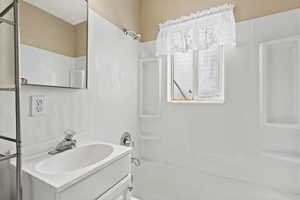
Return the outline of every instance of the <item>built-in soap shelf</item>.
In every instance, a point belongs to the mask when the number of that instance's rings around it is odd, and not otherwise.
[[[260,59],[260,113],[262,124],[269,127],[299,129],[300,127],[300,69],[300,36],[294,36],[266,42],[260,44],[260,53],[259,51]]]
[[[139,88],[140,93],[139,100],[139,114],[140,118],[151,119],[160,117],[161,101],[161,76],[162,60],[159,58],[142,58],[144,59],[140,59],[139,76],[139,83],[140,81]]]
[[[285,161],[290,162],[296,164],[300,164],[300,153],[296,152],[287,152],[271,151],[264,151],[266,152],[261,153],[265,156],[269,157],[273,159]]]

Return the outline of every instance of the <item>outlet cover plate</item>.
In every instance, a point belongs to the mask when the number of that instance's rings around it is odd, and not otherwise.
[[[44,95],[34,95],[36,96],[31,96],[31,116],[36,117],[34,116],[39,116],[44,115],[45,111],[46,103],[46,99]]]

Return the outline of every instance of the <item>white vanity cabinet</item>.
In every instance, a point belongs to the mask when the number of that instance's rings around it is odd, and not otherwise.
[[[26,173],[24,175],[24,200],[104,200],[108,200],[121,195],[123,193],[125,197],[130,183],[130,155],[128,155],[112,163],[108,166],[85,177],[79,180],[75,181],[69,186],[65,188],[59,189],[52,186]],[[108,198],[102,198],[103,196]]]
[[[24,176],[24,200],[91,200],[107,200],[119,196],[123,193],[125,197],[130,183],[130,155],[128,155],[112,163],[108,166],[85,177],[81,179],[76,181],[68,187],[60,189],[54,187],[25,173]],[[104,196],[105,198],[101,198]]]
[[[83,180],[82,180],[63,191],[58,193],[56,200],[89,200],[100,199],[102,195],[103,195],[123,180],[127,180],[130,172],[129,164],[130,162],[130,158],[131,157],[127,156],[113,163],[109,166],[100,171],[93,174]],[[128,183],[126,181],[124,184],[129,186],[129,180]]]
[[[23,188],[24,200],[108,200],[112,200],[122,195],[124,196],[124,200],[128,200],[129,196],[128,188],[131,182],[130,175],[131,157],[130,148],[116,145],[110,145],[113,149],[112,153],[108,156],[96,163],[78,170],[60,172],[51,174],[51,171],[42,173],[39,169],[39,164],[50,159],[67,163],[63,165],[61,165],[66,169],[73,165],[68,165],[68,159],[72,161],[72,162],[78,158],[71,157],[74,155],[78,156],[77,152],[83,152],[74,150],[64,153],[55,157],[47,155],[48,154],[39,155],[24,161],[23,168]],[[80,166],[84,162],[84,158],[79,160]],[[97,157],[92,152],[88,157]],[[100,150],[98,154],[104,153]],[[87,147],[86,143],[83,147]],[[81,148],[80,146],[76,148]]]

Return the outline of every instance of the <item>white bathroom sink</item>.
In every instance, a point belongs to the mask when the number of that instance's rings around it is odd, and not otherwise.
[[[106,171],[113,170],[113,173],[108,173],[107,176],[114,177],[120,172],[123,178],[127,174],[122,172],[129,170],[131,149],[127,147],[103,142],[85,135],[78,135],[76,139],[78,141],[74,149],[57,154],[53,156],[48,154],[49,149],[52,149],[61,140],[54,140],[48,143],[38,144],[32,147],[23,149],[23,160],[22,169],[25,175],[32,178],[34,180],[39,180],[38,182],[51,186],[51,188],[55,188],[56,191],[62,191],[70,187],[74,184],[85,180],[89,177],[94,177],[95,174],[104,172],[106,177]],[[11,164],[16,167],[16,160],[12,158]],[[121,167],[118,163],[122,163]]]
[[[103,144],[92,144],[80,147],[61,153],[37,163],[36,170],[41,173],[48,174],[56,174],[72,172],[81,169],[88,167],[108,157],[113,151],[113,147],[109,145]]]

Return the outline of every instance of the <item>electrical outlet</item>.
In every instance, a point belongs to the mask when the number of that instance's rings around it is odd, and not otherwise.
[[[36,95],[38,96],[32,96],[31,99],[31,116],[39,116],[44,114],[45,112],[45,104],[46,104],[45,100],[46,100],[45,96],[41,95]]]

